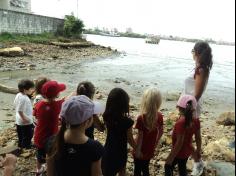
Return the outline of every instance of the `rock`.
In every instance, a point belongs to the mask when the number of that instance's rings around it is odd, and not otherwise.
[[[229,140],[226,138],[222,138],[222,139],[209,143],[204,149],[204,154],[212,158],[219,158],[219,157],[223,158],[223,160],[231,162],[234,162],[235,160],[235,152],[229,148]]]
[[[209,163],[208,162],[208,166],[216,170],[216,175],[219,176],[235,176],[235,165],[232,164],[227,162],[213,161]]]
[[[17,94],[18,93],[18,89],[17,89],[7,86],[0,84],[0,92],[8,93],[13,94]]]
[[[24,54],[23,48],[22,50],[20,47],[14,47],[12,48],[8,48],[0,49],[0,56],[6,56],[10,57],[19,56],[23,56]]]
[[[227,112],[223,113],[217,118],[216,123],[220,125],[229,126],[235,125],[235,112]]]
[[[0,149],[0,155],[1,155],[9,153],[17,153],[19,150],[20,149],[16,146],[6,146],[8,147],[4,147]]]
[[[178,93],[174,92],[176,93],[171,92],[169,93],[167,93],[166,97],[166,101],[177,101],[179,98],[181,93]]]

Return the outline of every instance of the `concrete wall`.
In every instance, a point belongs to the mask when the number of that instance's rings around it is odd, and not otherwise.
[[[55,32],[59,27],[63,25],[64,21],[63,19],[54,18],[38,15],[31,14],[6,10],[0,9],[0,33],[5,32],[13,33],[28,34],[39,34],[45,32]]]

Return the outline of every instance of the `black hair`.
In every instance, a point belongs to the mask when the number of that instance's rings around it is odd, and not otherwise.
[[[186,108],[179,107],[180,112],[185,116],[185,128],[187,128],[191,125],[193,118],[193,111],[194,111],[192,107],[192,101],[188,101],[187,104]]]
[[[19,92],[24,92],[24,90],[29,90],[30,88],[34,88],[35,86],[33,81],[26,79],[22,79],[24,80],[20,80],[18,84],[18,88]]]
[[[207,71],[208,73],[211,69],[213,64],[212,58],[213,58],[212,54],[212,50],[208,43],[203,41],[201,41],[196,43],[193,49],[195,53],[199,58],[199,62],[200,66],[198,67],[200,67]]]
[[[48,155],[49,153],[49,159],[53,159],[60,160],[60,158],[62,158],[64,144],[65,144],[64,134],[67,128],[68,128],[66,123],[62,118],[61,125],[60,129],[50,149],[49,150]],[[79,125],[70,125],[69,129],[70,128],[77,128],[82,124],[77,124]]]
[[[91,82],[87,81],[82,81],[84,82],[80,82],[77,87],[77,95],[84,95],[91,99],[93,99],[93,97],[95,93],[95,87]]]
[[[123,89],[119,88],[115,88],[111,90],[108,96],[108,98],[106,104],[105,112],[103,114],[104,121],[108,127],[116,123],[120,118],[127,117],[129,116],[129,100],[130,100],[128,95]]]

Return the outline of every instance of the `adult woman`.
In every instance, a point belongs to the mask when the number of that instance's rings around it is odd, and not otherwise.
[[[195,96],[197,103],[196,114],[198,118],[200,117],[202,106],[202,96],[206,88],[210,74],[210,70],[211,70],[213,64],[212,57],[212,52],[211,48],[207,42],[199,41],[201,42],[197,42],[192,50],[193,59],[195,60],[195,67],[192,71],[190,75],[185,80],[185,82],[183,94],[187,94]],[[201,174],[203,171],[204,165],[202,161],[198,162],[195,162],[194,165],[192,175],[196,176]]]
[[[197,42],[192,50],[193,58],[195,61],[195,67],[192,71],[190,75],[186,78],[185,83],[183,94],[189,94],[195,96],[196,99],[198,103],[197,108],[197,115],[199,118],[201,111],[201,106],[202,100],[201,98],[204,92],[207,85],[211,69],[213,64],[212,59],[212,51],[208,43],[204,42]]]

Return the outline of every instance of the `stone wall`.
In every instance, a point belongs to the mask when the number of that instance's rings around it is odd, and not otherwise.
[[[0,9],[0,33],[6,32],[10,33],[29,34],[39,34],[45,32],[55,32],[58,28],[63,26],[64,20],[62,19],[55,18],[38,15],[31,14],[27,13],[11,11],[7,10]]]

